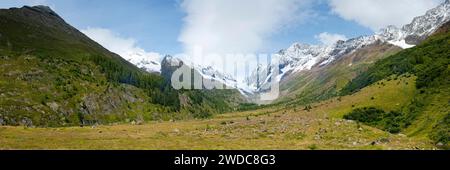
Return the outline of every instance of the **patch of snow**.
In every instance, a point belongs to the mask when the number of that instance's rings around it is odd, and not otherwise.
[[[413,45],[407,44],[405,40],[403,38],[402,40],[388,41],[388,43],[389,43],[396,46],[400,47],[404,49],[406,49],[414,47],[416,45]]]
[[[144,51],[132,51],[134,52],[129,52],[122,56],[123,58],[133,64],[142,69],[143,69],[148,72],[156,72],[160,73],[161,71],[161,64],[159,61],[161,57],[158,53],[148,53]]]

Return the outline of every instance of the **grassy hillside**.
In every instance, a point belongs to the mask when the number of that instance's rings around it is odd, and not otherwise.
[[[283,104],[287,103],[292,105],[305,104],[311,103],[328,99],[339,95],[339,91],[349,82],[359,74],[364,71],[376,61],[396,53],[401,50],[400,48],[384,43],[379,42],[363,48],[349,54],[342,56],[331,64],[325,67],[315,67],[311,70],[305,71],[291,75],[281,82],[281,88],[283,96],[276,102]]]
[[[449,22],[434,35],[416,47],[405,50],[395,55],[379,61],[366,72],[359,75],[343,89],[342,94],[345,95],[354,93],[365,87],[383,79],[394,79],[399,75],[412,74],[417,76],[416,87],[417,91],[414,95],[410,105],[402,111],[402,115],[399,118],[399,125],[408,135],[415,136],[429,137],[435,140],[436,143],[447,148],[450,140],[450,128],[447,122],[450,112],[450,97],[450,41]]]
[[[53,126],[64,126],[102,124],[118,122],[142,122],[148,120],[164,120],[194,118],[202,118],[234,109],[232,105],[223,101],[236,94],[214,92],[210,91],[192,91],[188,94],[183,91],[177,91],[164,81],[162,76],[144,72],[115,54],[110,52],[68,24],[54,12],[44,7],[22,7],[24,8],[4,9],[0,10],[0,71],[0,125]],[[193,102],[182,105],[180,98],[186,98],[191,101],[195,98],[197,102]],[[210,98],[218,95],[223,95],[210,103]],[[196,108],[205,108],[200,110]]]

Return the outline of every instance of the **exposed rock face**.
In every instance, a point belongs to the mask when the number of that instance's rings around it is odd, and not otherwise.
[[[403,45],[410,46],[410,47],[418,44],[424,40],[433,33],[444,24],[450,21],[450,2],[447,1],[435,8],[428,11],[425,15],[414,18],[412,22],[406,25],[401,28],[398,28],[394,26],[389,26],[386,28],[381,30],[379,34],[380,38],[386,41],[395,45],[400,45],[399,42],[403,42]]]
[[[405,42],[408,44],[412,44],[417,45],[419,44],[427,38],[426,36],[410,35],[411,36],[407,36],[405,39]]]
[[[168,55],[164,57],[161,63],[161,75],[167,80],[165,81],[170,81],[171,77],[173,73],[174,72],[179,68],[184,65],[184,62],[179,59],[173,57],[169,55]]]

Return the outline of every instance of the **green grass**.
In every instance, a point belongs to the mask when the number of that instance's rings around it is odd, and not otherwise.
[[[109,126],[85,127],[41,128],[7,127],[0,127],[0,149],[7,149],[190,149],[253,149],[257,150],[272,149],[405,149],[435,149],[434,145],[429,139],[409,137],[389,133],[372,127],[359,124],[355,122],[342,119],[338,114],[343,111],[352,109],[351,105],[361,101],[360,105],[373,103],[369,96],[394,97],[401,99],[403,95],[391,96],[385,90],[401,90],[405,87],[410,86],[414,87],[414,83],[402,86],[390,86],[404,81],[413,81],[413,77],[390,81],[387,86],[371,86],[351,96],[342,97],[339,101],[335,98],[319,103],[313,103],[310,112],[303,110],[303,105],[296,108],[272,107],[254,110],[217,115],[210,119],[198,120],[185,120],[170,122],[149,122],[142,125],[132,125],[128,123]],[[386,108],[401,108],[395,103],[387,106]]]
[[[326,107],[332,107],[334,108],[328,111],[330,116],[342,118],[346,114],[350,112],[356,108],[368,107],[372,107],[381,108],[386,111],[401,111],[404,107],[408,106],[412,99],[416,91],[415,85],[414,81],[416,81],[414,77],[403,77],[396,80],[392,80],[390,81],[384,80],[377,83],[361,90],[358,93],[358,95],[352,95],[337,97],[327,101],[320,102],[320,105],[324,105]]]
[[[359,75],[348,84],[342,91],[342,95],[346,95],[351,94],[380,80],[387,79],[396,79],[398,75],[413,75],[417,76],[416,85],[416,91],[412,96],[411,103],[400,112],[406,114],[405,118],[406,126],[403,128],[408,135],[428,138],[435,135],[435,131],[434,127],[438,126],[439,122],[443,121],[450,108],[448,96],[450,95],[450,33],[448,29],[449,22],[434,35],[430,37],[421,44],[413,48],[402,51],[392,56],[377,62],[365,72]],[[448,138],[449,134],[446,134],[443,138]],[[443,144],[449,146],[449,141]]]

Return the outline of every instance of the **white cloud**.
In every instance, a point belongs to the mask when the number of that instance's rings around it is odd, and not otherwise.
[[[268,44],[268,38],[273,34],[293,24],[300,22],[310,14],[310,10],[305,6],[309,6],[312,0],[230,0],[184,0],[181,4],[182,9],[188,14],[184,19],[184,25],[178,39],[184,46],[185,53],[192,56],[196,47],[200,47],[204,56],[211,54],[217,54],[222,56],[225,54],[253,54]],[[212,57],[207,57],[202,59],[194,58],[191,60],[200,61],[207,65],[213,62],[218,65],[219,59]],[[242,63],[247,58],[239,57],[226,57],[227,63],[232,63],[237,62]]]
[[[337,34],[333,34],[326,32],[324,32],[320,34],[315,36],[315,38],[321,42],[322,44],[327,45],[331,45],[335,43],[340,40],[347,40],[347,37],[345,35]]]
[[[159,71],[160,67],[159,62],[158,64],[146,63],[153,61],[160,62],[161,58],[160,54],[152,52],[147,52],[143,49],[137,45],[136,40],[130,38],[126,38],[119,35],[115,33],[108,29],[100,28],[88,28],[80,31],[89,37],[100,44],[107,49],[119,55],[125,59],[139,66],[145,66],[150,71]],[[146,61],[143,64],[142,61]]]
[[[377,31],[382,28],[391,25],[401,26],[405,24],[410,23],[414,17],[422,15],[428,10],[436,6],[444,0],[329,0],[329,4],[332,9],[332,11],[344,19],[354,21],[375,31]]]

